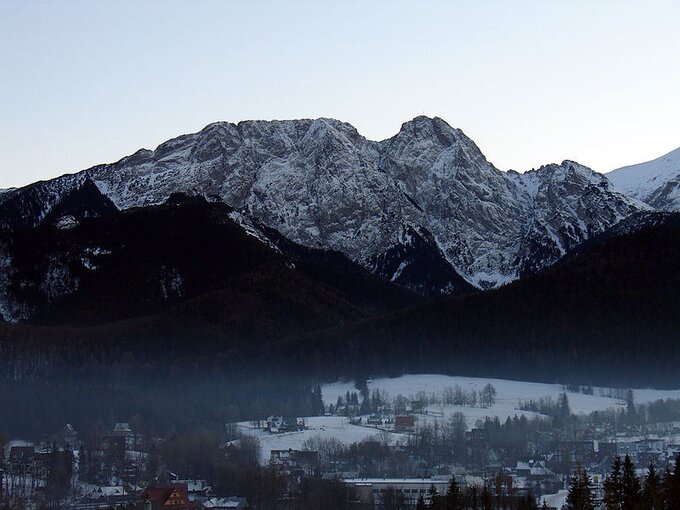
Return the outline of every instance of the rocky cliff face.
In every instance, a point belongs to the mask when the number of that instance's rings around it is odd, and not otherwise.
[[[259,223],[304,246],[339,251],[363,266],[388,279],[429,294],[463,292],[471,285],[481,288],[494,287],[550,265],[572,247],[634,213],[649,208],[615,190],[603,176],[570,160],[526,173],[502,172],[489,163],[471,139],[439,118],[418,117],[404,124],[396,136],[378,143],[365,139],[351,125],[330,119],[210,124],[200,132],[168,140],[153,151],[142,150],[113,164],[96,166],[83,172],[0,194],[0,213],[5,209],[13,214],[0,214],[0,227],[9,229],[40,224],[62,197],[90,180],[119,209],[159,204],[176,192],[219,197],[250,225]]]
[[[646,206],[615,191],[610,182],[602,175],[573,161],[564,161],[561,165],[551,164],[523,174],[507,173],[508,177],[515,180],[522,187],[524,200],[527,205],[526,227],[521,245],[514,263],[519,276],[532,273],[550,265],[588,239],[600,233],[636,212],[649,210]]]

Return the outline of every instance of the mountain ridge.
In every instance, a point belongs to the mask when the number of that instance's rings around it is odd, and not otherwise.
[[[62,196],[90,180],[119,209],[159,204],[176,192],[219,197],[248,223],[259,223],[300,245],[340,252],[372,272],[430,295],[463,293],[470,284],[479,288],[493,288],[551,265],[573,247],[646,206],[616,191],[602,175],[569,160],[525,174],[498,171],[470,138],[441,119],[421,116],[404,123],[396,136],[377,142],[365,139],[353,126],[333,119],[309,119],[286,121],[215,122],[195,134],[182,135],[160,144],[154,151],[140,150],[112,164],[102,165],[0,195],[0,229],[30,228],[40,223]],[[426,258],[442,269],[425,283],[412,280],[408,266]],[[417,254],[408,244],[414,231],[419,235]],[[13,217],[1,215],[10,206],[21,212]],[[395,262],[394,253],[412,256]]]

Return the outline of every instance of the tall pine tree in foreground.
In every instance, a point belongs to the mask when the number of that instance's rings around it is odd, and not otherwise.
[[[462,500],[460,490],[455,480],[455,477],[452,476],[447,491],[445,498],[445,510],[462,510]]]
[[[646,510],[664,510],[665,506],[662,481],[661,478],[657,472],[653,463],[650,463],[642,491],[643,508]]]
[[[441,510],[442,505],[441,502],[441,498],[437,491],[437,490],[434,484],[431,485],[428,491],[429,498],[430,502],[429,507],[432,510]]]
[[[612,466],[612,470],[604,483],[604,494],[602,506],[605,510],[680,510],[680,456],[676,461],[676,467],[672,473],[667,467],[664,479],[658,474],[654,465],[650,464],[643,484],[636,474],[635,466],[628,455],[623,461],[617,456]]]
[[[680,454],[676,459],[674,472],[667,471],[664,483],[666,503],[666,508],[670,510],[680,509]]]
[[[517,504],[517,510],[538,510],[538,505],[537,507],[536,499],[534,496],[533,491],[529,490],[526,496],[522,497]]]
[[[595,510],[596,504],[593,490],[590,479],[584,469],[578,469],[572,478],[564,508],[566,510]]]
[[[622,510],[623,490],[623,482],[622,463],[620,457],[616,456],[610,473],[605,480],[603,485],[604,493],[602,502],[605,510]]]
[[[626,455],[623,463],[622,478],[622,497],[621,506],[622,510],[641,510],[642,501],[641,494],[642,490],[639,478],[637,476],[635,467],[629,455]]]
[[[493,501],[491,493],[486,484],[482,487],[481,498],[481,502],[482,510],[493,510]]]

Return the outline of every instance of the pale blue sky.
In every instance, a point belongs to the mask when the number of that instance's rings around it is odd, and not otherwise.
[[[142,147],[152,148],[170,137],[197,130],[215,120],[334,117],[351,123],[369,139],[384,139],[396,133],[403,122],[419,114],[440,116],[472,137],[498,168],[523,170],[569,158],[603,171],[653,158],[680,146],[680,1],[668,1],[409,1],[176,1],[0,1],[0,187],[20,185],[115,160]]]

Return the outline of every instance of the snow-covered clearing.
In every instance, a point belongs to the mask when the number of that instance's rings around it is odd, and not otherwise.
[[[593,395],[567,391],[563,385],[505,380],[501,379],[452,376],[429,374],[416,374],[392,378],[382,378],[366,381],[370,392],[377,389],[391,399],[401,395],[408,399],[423,391],[428,396],[441,396],[445,389],[458,386],[465,392],[479,392],[488,384],[492,384],[497,391],[495,404],[488,408],[450,405],[429,405],[424,413],[416,414],[417,425],[447,419],[458,411],[465,416],[468,428],[474,427],[476,422],[487,417],[497,417],[502,421],[512,416],[541,417],[538,413],[518,410],[520,402],[550,397],[555,403],[562,393],[567,393],[571,411],[577,413],[589,413],[593,411],[625,408],[625,400],[603,396],[607,389],[593,388]],[[273,434],[257,428],[250,421],[237,424],[241,432],[258,438],[262,448],[261,456],[264,463],[268,462],[271,450],[301,449],[305,441],[314,437],[335,438],[344,444],[352,444],[381,434],[381,430],[374,427],[351,424],[348,418],[338,416],[304,417],[308,429],[303,431]],[[322,389],[325,405],[335,404],[339,396],[345,398],[346,393],[358,392],[353,381],[342,381],[324,385]],[[641,389],[633,391],[636,403],[643,403],[666,398],[680,398],[680,390],[662,390]],[[402,434],[391,432],[382,433],[392,444],[406,437]]]
[[[570,409],[575,413],[588,413],[598,410],[603,410],[625,406],[625,402],[620,399],[602,396],[600,388],[593,388],[593,395],[567,391],[563,385],[484,378],[440,375],[434,374],[413,374],[392,378],[381,378],[367,381],[367,385],[371,393],[376,389],[387,393],[391,399],[400,395],[409,398],[420,392],[430,395],[441,396],[445,389],[459,386],[463,391],[479,393],[488,383],[497,389],[496,403],[488,408],[460,406],[428,406],[428,414],[441,414],[448,416],[456,412],[462,412],[468,420],[468,425],[472,426],[478,420],[487,417],[497,417],[502,420],[515,415],[538,416],[534,413],[517,410],[521,401],[537,400],[544,397],[551,397],[555,403],[562,393],[567,393]],[[344,397],[347,392],[357,392],[353,381],[342,381],[322,386],[325,405],[334,404],[340,396]],[[680,398],[680,390],[634,389],[635,403],[644,403],[667,398]]]
[[[346,445],[356,443],[373,436],[377,436],[381,431],[372,427],[350,424],[348,418],[337,416],[324,416],[322,417],[311,417],[305,418],[307,429],[303,431],[274,434],[255,428],[251,422],[242,422],[238,424],[240,432],[256,437],[260,440],[262,462],[267,463],[270,458],[270,454],[272,450],[302,449],[303,444],[306,440],[318,436],[322,438],[335,438]],[[405,436],[400,434],[389,433],[390,444]]]

